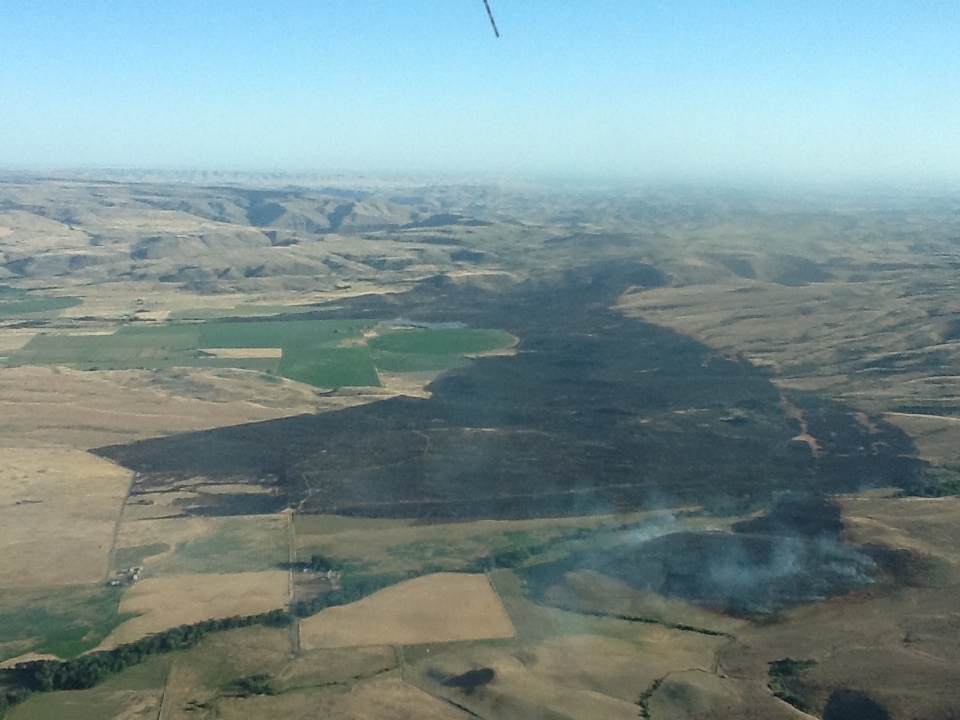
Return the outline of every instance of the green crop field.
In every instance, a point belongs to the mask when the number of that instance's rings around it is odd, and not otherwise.
[[[433,372],[453,369],[469,363],[468,355],[510,347],[516,342],[516,338],[502,331],[485,329],[457,328],[425,329],[418,328],[388,331],[368,341],[373,361],[378,369],[388,372]]]
[[[284,354],[280,361],[279,372],[282,376],[304,383],[321,387],[362,386],[380,386],[376,368],[366,347],[338,348],[323,348],[311,349],[298,347],[289,352],[285,349]]]
[[[375,321],[353,320],[285,320],[277,321],[206,322],[199,325],[199,347],[220,348],[265,347],[287,347],[292,345],[325,346],[335,346],[347,338],[359,336],[363,329],[373,326]]]
[[[116,342],[147,347],[185,348],[196,347],[199,341],[202,324],[198,323],[169,323],[161,325],[146,324],[122,325],[113,335],[107,336],[113,338]]]
[[[190,350],[195,347],[197,332],[189,328],[171,328],[157,327],[155,333],[138,332],[134,333],[119,332],[112,335],[53,335],[41,334],[32,339],[25,347],[11,357],[11,364],[62,364],[87,369],[98,367],[102,369],[125,369],[149,366],[155,368],[167,367],[178,364],[186,364]]]
[[[387,372],[435,372],[449,370],[466,365],[471,360],[459,355],[435,354],[419,354],[372,350],[371,355],[373,362],[378,369]]]
[[[82,303],[82,299],[75,297],[62,297],[58,296],[48,297],[35,296],[17,293],[12,291],[0,293],[0,318],[6,318],[32,314],[50,313],[76,306]]]
[[[116,627],[130,617],[118,614],[120,589],[105,587],[52,588],[49,592],[38,591],[29,597],[18,597],[12,592],[0,593],[0,643],[30,640],[33,652],[54,654],[66,658],[74,657],[96,646]]]
[[[380,386],[378,370],[389,372],[444,371],[468,364],[468,355],[509,347],[517,340],[512,335],[496,330],[459,328],[390,330],[365,342],[362,333],[376,324],[375,320],[273,320],[185,322],[156,325],[124,325],[111,335],[40,334],[8,358],[7,365],[63,365],[87,370],[162,369],[175,367],[238,368],[278,375],[317,387]],[[218,357],[206,351],[218,349],[280,348],[282,357]]]
[[[515,342],[515,338],[510,334],[497,330],[461,328],[445,328],[443,329],[415,329],[390,331],[370,340],[369,345],[376,350],[417,355],[465,355],[486,352],[510,346]]]
[[[374,322],[354,320],[287,320],[278,321],[175,323],[164,325],[127,325],[110,335],[74,335],[41,334],[34,338],[21,350],[11,355],[8,365],[65,365],[87,370],[187,367],[217,368],[222,367],[248,369],[266,373],[277,373],[292,379],[321,387],[359,386],[380,385],[368,350],[363,347],[336,348],[338,343],[359,337],[361,331]],[[276,348],[282,349],[283,358],[220,358],[204,352],[203,348]]]
[[[218,358],[194,348],[180,346],[169,337],[131,338],[127,336],[68,336],[42,335],[36,337],[23,349],[11,357],[8,365],[65,365],[84,370],[162,369],[174,367],[237,368],[255,370],[261,372],[276,372],[279,365],[279,358]]]

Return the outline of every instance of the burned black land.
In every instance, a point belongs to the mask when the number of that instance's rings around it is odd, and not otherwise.
[[[764,508],[786,491],[814,496],[916,482],[922,468],[907,437],[892,425],[859,423],[854,410],[819,398],[790,399],[809,409],[811,431],[826,437],[816,458],[808,444],[795,439],[801,428],[784,410],[783,397],[764,372],[741,359],[727,357],[675,331],[626,317],[610,307],[624,290],[662,285],[665,276],[656,268],[642,263],[606,262],[563,275],[528,282],[509,292],[495,292],[436,278],[401,296],[364,296],[316,311],[316,317],[404,318],[420,322],[462,322],[469,326],[505,329],[521,339],[515,356],[482,358],[433,382],[431,399],[397,398],[336,412],[243,425],[101,448],[98,452],[140,473],[140,485],[156,489],[185,478],[205,477],[211,480],[275,478],[287,503],[303,512],[442,520],[575,515],[694,503],[716,513]]]

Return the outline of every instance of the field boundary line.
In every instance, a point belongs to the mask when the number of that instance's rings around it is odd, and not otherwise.
[[[516,638],[519,634],[517,627],[513,620],[504,603],[500,593],[490,575],[489,570],[483,573],[485,579],[494,595],[499,606],[504,615],[507,619],[513,631],[512,637]]]
[[[158,709],[157,720],[163,720],[165,702],[167,695],[167,691],[171,676],[173,672],[174,663],[170,662],[163,687],[161,691],[159,708]]]
[[[121,504],[114,527],[112,543],[108,556],[106,569],[103,582],[109,582],[117,551],[124,513],[133,489],[134,484],[138,476],[137,472],[131,472],[129,484]]]
[[[295,600],[295,581],[294,577],[296,557],[296,533],[294,520],[295,514],[291,509],[288,514],[288,594],[290,607],[292,608]],[[294,615],[291,627],[291,637],[292,653],[293,657],[298,657],[301,653],[301,640],[300,619]]]

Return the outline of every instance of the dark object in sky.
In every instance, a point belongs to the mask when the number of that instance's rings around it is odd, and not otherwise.
[[[499,38],[499,32],[491,9],[488,0],[484,0],[484,4],[491,24],[496,37]]]

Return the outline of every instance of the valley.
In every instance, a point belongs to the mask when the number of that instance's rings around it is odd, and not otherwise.
[[[601,193],[542,187],[233,176],[209,182],[116,175],[98,178],[8,176],[0,181],[0,539],[0,714],[7,718],[466,718],[844,718],[851,707],[870,707],[868,718],[949,718],[957,705],[960,556],[960,301],[953,290],[960,261],[960,219],[956,197],[927,194],[795,194],[690,188],[611,189]],[[116,665],[84,686],[63,668],[99,660]]]

